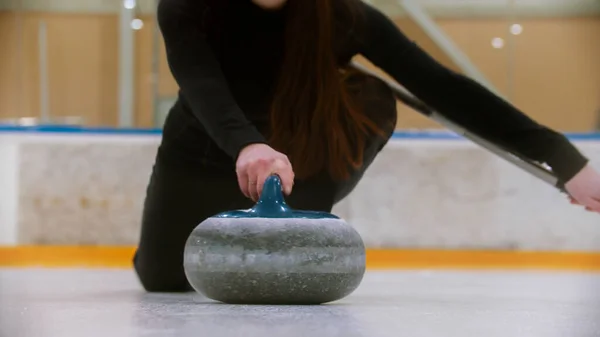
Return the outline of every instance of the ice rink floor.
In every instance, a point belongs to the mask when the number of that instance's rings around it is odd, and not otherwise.
[[[359,290],[342,301],[320,306],[234,306],[215,303],[194,294],[144,294],[132,272],[127,270],[0,269],[0,337],[128,337],[139,336],[216,337],[229,336],[252,337],[326,337],[330,336],[355,337],[430,337],[434,336],[453,337],[519,337],[577,337],[600,336],[600,274],[512,272],[448,272],[444,271],[368,272]]]

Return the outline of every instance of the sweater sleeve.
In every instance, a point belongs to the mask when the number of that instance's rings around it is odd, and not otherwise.
[[[266,143],[264,137],[248,119],[234,100],[216,57],[208,44],[203,26],[203,21],[209,10],[204,0],[160,0],[157,10],[157,19],[164,41],[169,68],[181,91],[196,118],[201,122],[208,134],[222,150],[235,159],[244,146],[254,143]]]
[[[440,64],[405,36],[391,20],[378,10],[364,3],[367,21],[364,37],[360,39],[361,48],[359,52],[375,65],[387,73],[417,97],[448,119],[485,138],[514,152],[550,166],[562,182],[567,182],[587,164],[587,160],[565,136],[537,123],[513,106],[470,78],[454,72]]]

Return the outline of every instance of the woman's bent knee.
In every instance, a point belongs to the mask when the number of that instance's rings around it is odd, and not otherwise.
[[[186,278],[182,263],[183,262],[177,263],[176,261],[168,262],[140,260],[136,252],[133,263],[134,263],[134,269],[143,288],[148,292],[188,292],[193,290]]]

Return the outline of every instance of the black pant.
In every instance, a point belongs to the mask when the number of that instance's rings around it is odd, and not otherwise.
[[[151,292],[179,292],[192,290],[183,271],[183,254],[185,242],[193,229],[205,219],[223,211],[251,208],[254,203],[245,197],[239,189],[233,163],[217,160],[206,151],[185,151],[192,141],[186,138],[185,128],[177,122],[179,111],[172,110],[166,122],[161,145],[159,149],[147,189],[143,212],[141,235],[139,246],[134,258],[134,268],[144,288]],[[355,171],[350,179],[342,183],[333,182],[325,173],[305,180],[296,180],[292,194],[286,197],[286,202],[294,209],[325,211],[330,212],[334,204],[346,197],[354,188],[377,155],[392,135],[397,119],[396,102],[389,88],[381,81],[369,77],[361,89],[370,113],[386,131],[385,137],[375,136],[368,139],[365,145],[364,163],[360,169]]]

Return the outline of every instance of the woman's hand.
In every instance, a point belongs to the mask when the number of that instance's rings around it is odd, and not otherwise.
[[[600,213],[600,174],[596,171],[595,171],[589,164],[570,180],[565,186],[566,190],[570,194],[571,202],[585,207],[587,210]]]
[[[247,146],[240,152],[236,164],[236,171],[240,188],[244,195],[256,202],[260,197],[264,183],[269,176],[276,174],[280,177],[284,193],[288,195],[291,193],[294,182],[294,173],[290,162],[287,156],[264,144],[252,144]]]

